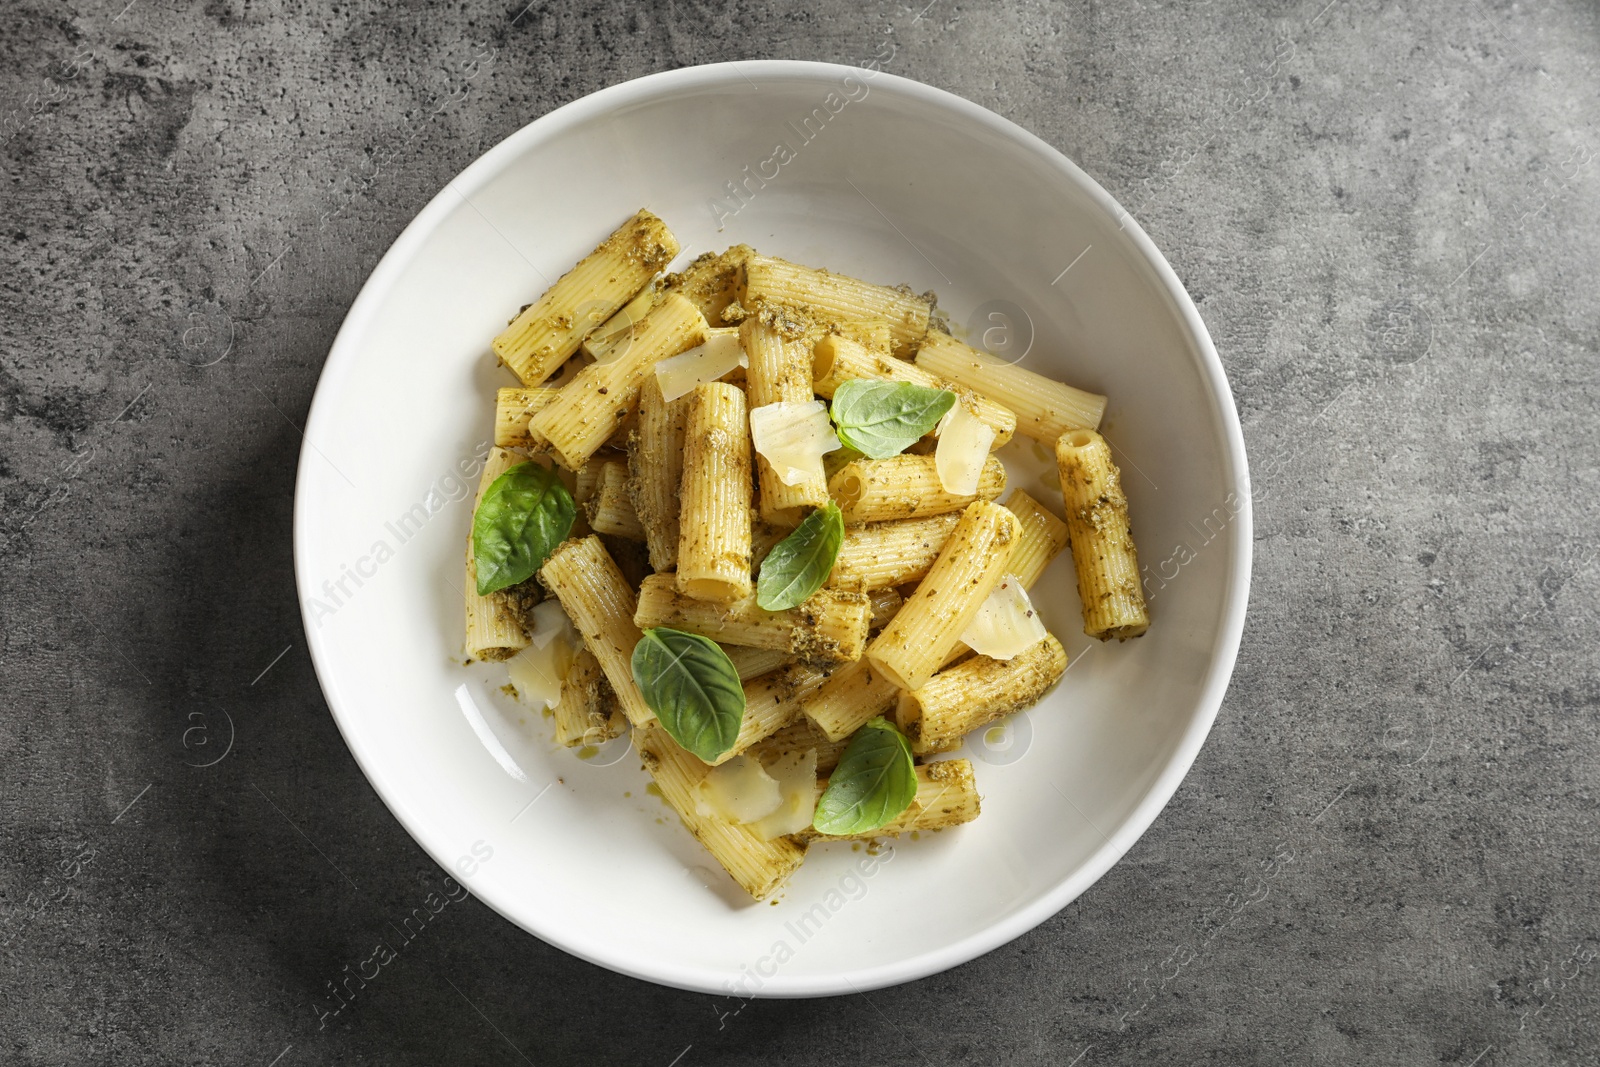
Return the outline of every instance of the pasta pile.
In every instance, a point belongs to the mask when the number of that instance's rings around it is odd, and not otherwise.
[[[816,841],[866,839],[965,824],[981,810],[972,765],[943,758],[971,732],[1038,701],[1066,671],[1068,655],[1035,615],[1027,591],[1070,543],[1087,635],[1101,639],[1139,637],[1149,625],[1119,472],[1097,428],[1107,400],[987,356],[945,332],[931,297],[787,262],[739,245],[663,275],[680,246],[662,220],[642,209],[515,318],[492,346],[522,384],[498,390],[493,448],[479,486],[466,558],[466,656],[506,662],[520,698],[548,710],[560,745],[592,745],[627,731],[665,800],[739,885],[758,901],[776,891]],[[994,451],[1019,436],[1055,449],[1067,521],[1018,488],[1001,505],[1007,475]]]

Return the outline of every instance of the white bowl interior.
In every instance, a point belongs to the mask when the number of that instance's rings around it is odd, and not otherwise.
[[[314,658],[331,708],[367,775],[411,833],[478,896],[524,928],[578,955],[629,974],[688,988],[788,996],[848,992],[915,978],[969,959],[1031,928],[1075,897],[1127,850],[1178,786],[1215,714],[1237,649],[1250,563],[1243,446],[1225,379],[1196,313],[1151,244],[1098,187],[1047,146],[977,106],[906,80],[817,64],[750,63],[683,70],[619,86],[556,112],[512,136],[445,189],[396,243],[351,310],[317,390],[300,469],[296,518],[297,569]],[[1131,644],[1088,647],[1068,559],[1053,564],[1033,596],[1074,658],[1066,678],[1045,701],[973,750],[984,812],[971,826],[886,845],[875,859],[844,844],[815,849],[775,906],[750,904],[654,796],[623,741],[584,761],[552,744],[548,724],[502,695],[503,667],[459,665],[462,555],[475,479],[460,476],[490,438],[494,387],[515,382],[489,355],[488,342],[507,319],[640,205],[664,217],[690,255],[740,242],[798,261],[935,292],[959,333],[981,306],[1021,309],[1036,334],[1022,365],[1111,396],[1104,430],[1118,451],[1152,597],[1152,631]],[[1013,479],[1059,512],[1062,501],[1043,451],[1022,440],[1004,451]]]

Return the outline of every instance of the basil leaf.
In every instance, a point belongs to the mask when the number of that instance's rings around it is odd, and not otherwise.
[[[830,501],[824,507],[813,510],[795,529],[772,549],[761,564],[757,587],[757,603],[766,611],[779,611],[796,607],[821,588],[830,573],[841,547],[844,530],[842,514],[837,505]]]
[[[528,462],[512,467],[493,481],[478,506],[473,521],[473,547],[477,573],[477,593],[482,596],[528,580],[570,534],[576,515],[576,504],[553,470],[536,463]]]
[[[661,626],[644,631],[631,656],[631,671],[647,705],[654,711],[666,732],[682,747],[709,764],[732,747],[740,729],[745,709],[745,697],[737,670],[727,654],[711,639]]]
[[[832,400],[831,415],[841,442],[873,459],[885,459],[900,453],[934,428],[956,402],[954,392],[901,382],[852,378],[839,386]]]
[[[827,835],[848,835],[870,832],[892,821],[909,807],[917,792],[917,780],[909,744],[904,735],[880,715],[862,727],[850,741],[818,803],[813,822],[815,830]]]

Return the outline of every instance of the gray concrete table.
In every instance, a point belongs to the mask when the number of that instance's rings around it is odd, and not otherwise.
[[[10,1064],[866,1063],[1575,1064],[1600,1060],[1596,637],[1597,339],[1600,335],[1600,14],[1594,4],[1344,0],[1014,4],[691,3],[633,7],[571,0],[305,4],[257,0],[16,0],[0,29],[0,384],[4,630],[0,876],[0,1061]],[[543,946],[468,897],[448,908],[336,1017],[327,992],[442,875],[386,811],[341,743],[310,668],[292,584],[289,527],[299,428],[334,332],[375,261],[426,199],[487,147],[553,107],[645,72],[722,59],[786,57],[857,63],[889,44],[887,70],[954,91],[1012,118],[1066,152],[1135,213],[1186,281],[1213,333],[1239,400],[1256,479],[1256,576],[1239,669],[1210,741],[1166,812],[1131,853],[1080,900],[1029,935],[957,970],[894,990],[824,1001],[735,1003],[626,980]]]

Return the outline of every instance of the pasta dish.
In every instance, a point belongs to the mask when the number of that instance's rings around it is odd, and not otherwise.
[[[665,274],[680,246],[661,218],[641,209],[511,321],[492,348],[519,383],[497,391],[493,448],[479,483],[466,555],[466,657],[505,662],[519,700],[548,713],[559,745],[591,746],[626,732],[664,799],[730,876],[757,901],[778,889],[818,841],[861,840],[957,826],[979,817],[979,786],[969,760],[951,757],[965,736],[1038,701],[1065,673],[1069,656],[1035,611],[1029,593],[1054,558],[1070,548],[1086,635],[1103,640],[1140,637],[1149,622],[1120,474],[1099,428],[1107,399],[996,359],[952,336],[929,295],[789,262],[738,245]],[[997,450],[1019,437],[1053,450],[1063,496],[1042,501],[1008,484]]]

